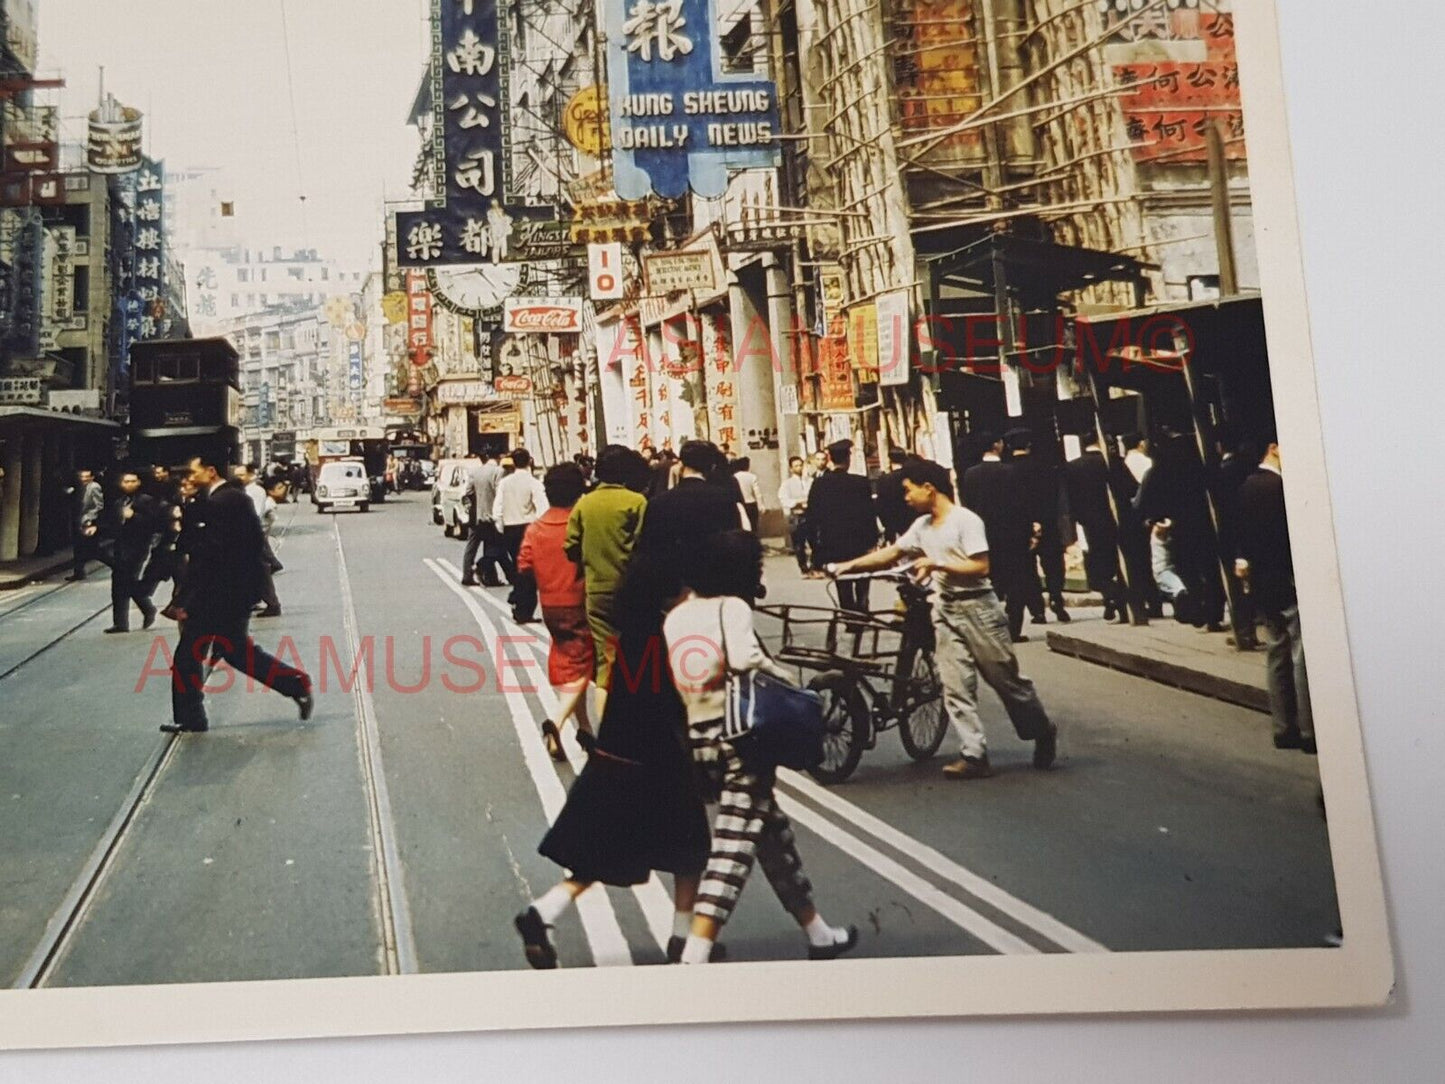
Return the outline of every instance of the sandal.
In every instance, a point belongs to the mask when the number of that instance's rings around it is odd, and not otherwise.
[[[562,745],[560,733],[554,723],[549,720],[543,723],[541,729],[542,737],[547,751],[552,760],[556,762],[565,762],[566,754]]]

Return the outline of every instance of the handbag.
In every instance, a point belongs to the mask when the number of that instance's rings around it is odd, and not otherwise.
[[[725,714],[721,738],[736,745],[744,758],[776,767],[806,771],[822,762],[825,729],[821,699],[815,692],[797,687],[765,671],[754,669],[739,671],[730,667],[722,602],[718,609],[725,675]]]

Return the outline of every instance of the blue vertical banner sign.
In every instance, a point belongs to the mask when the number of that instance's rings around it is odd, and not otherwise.
[[[408,267],[509,262],[527,257],[514,249],[517,221],[557,219],[555,205],[524,204],[513,196],[509,113],[510,71],[509,38],[501,21],[502,5],[498,0],[432,0],[431,19],[432,47],[429,70],[432,111],[432,172],[442,195],[420,211],[396,213],[398,264]]]
[[[699,196],[716,197],[725,193],[730,170],[777,167],[780,160],[780,124],[775,85],[751,72],[725,72],[717,18],[717,0],[604,0],[615,191],[628,201],[652,194],[677,199],[690,189]]]

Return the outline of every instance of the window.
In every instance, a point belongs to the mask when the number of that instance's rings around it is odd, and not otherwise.
[[[245,283],[249,281],[249,270],[245,268],[241,268],[237,270],[237,282]]]
[[[329,281],[329,268],[323,267],[321,269],[321,281]]]
[[[305,269],[302,267],[292,267],[288,269],[288,274],[290,278],[299,281],[305,281]]]
[[[230,306],[233,309],[238,309],[240,306],[240,298],[239,294],[234,293],[231,295]]]

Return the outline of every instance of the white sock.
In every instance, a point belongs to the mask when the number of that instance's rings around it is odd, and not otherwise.
[[[532,904],[544,923],[550,926],[555,924],[557,920],[573,902],[573,898],[570,892],[562,885],[557,885],[549,890]]]
[[[811,945],[818,947],[823,947],[835,944],[842,944],[847,940],[848,930],[829,926],[824,920],[820,914],[815,914],[815,918],[804,926],[804,931]]]
[[[708,939],[689,934],[685,943],[681,959],[681,964],[705,964],[710,962],[714,942]]]
[[[672,937],[687,938],[690,933],[692,917],[691,911],[675,911],[672,929]]]

